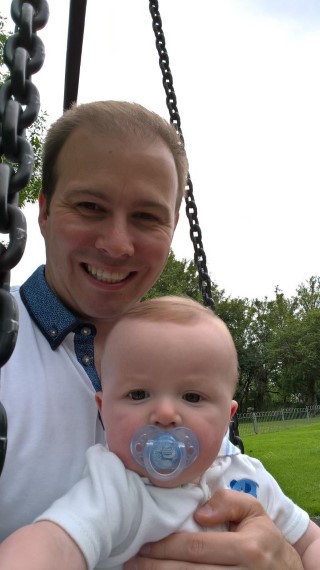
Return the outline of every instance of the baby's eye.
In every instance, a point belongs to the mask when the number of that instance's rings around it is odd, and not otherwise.
[[[142,400],[143,400],[149,397],[149,393],[147,391],[139,389],[135,390],[132,390],[128,395],[129,399],[137,401]]]
[[[183,399],[190,403],[198,403],[203,399],[201,395],[197,393],[190,392],[183,395]]]

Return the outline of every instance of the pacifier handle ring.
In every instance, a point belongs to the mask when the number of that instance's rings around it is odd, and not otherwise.
[[[176,442],[179,448],[180,454],[180,459],[178,464],[173,471],[166,473],[159,473],[154,467],[150,459],[153,446],[153,442],[147,441],[143,451],[143,455],[144,463],[145,467],[150,475],[153,475],[158,480],[160,474],[161,479],[170,479],[175,477],[181,470],[181,465],[185,464],[186,456],[186,449],[185,445],[181,442]]]
[[[188,467],[195,461],[199,454],[199,443],[196,435],[189,429],[182,426],[169,431],[161,429],[157,426],[151,425],[145,425],[140,428],[132,437],[130,444],[130,451],[136,462],[144,468],[149,475],[158,480],[168,480],[173,479],[179,475],[182,471]],[[163,451],[159,448],[153,446],[159,443],[159,438],[162,439],[163,437],[173,439],[176,451],[176,458],[171,464],[171,471],[170,464],[162,464],[157,462],[157,453]]]

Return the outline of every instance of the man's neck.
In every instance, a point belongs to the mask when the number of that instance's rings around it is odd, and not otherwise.
[[[100,321],[93,323],[96,327],[97,332],[96,336],[94,340],[94,354],[95,366],[98,374],[101,379],[101,360],[105,345],[106,340],[108,335],[116,322],[104,322]]]

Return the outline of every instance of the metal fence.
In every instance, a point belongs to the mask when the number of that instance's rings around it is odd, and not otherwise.
[[[302,408],[288,408],[275,411],[257,412],[250,412],[239,414],[237,414],[238,418],[239,429],[240,437],[257,434],[268,433],[299,426],[301,424],[320,422],[320,405],[310,406]]]

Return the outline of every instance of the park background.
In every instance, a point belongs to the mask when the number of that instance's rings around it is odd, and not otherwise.
[[[237,398],[240,405],[240,430],[246,452],[260,458],[290,496],[313,515],[320,514],[318,468],[320,343],[320,289],[318,251],[319,170],[320,84],[318,70],[320,54],[320,5],[316,0],[162,0],[160,6],[189,159],[217,312],[227,323],[234,337],[239,356],[240,376]],[[146,0],[117,1],[88,1],[79,102],[108,98],[136,100],[163,115],[167,116]],[[41,91],[42,113],[36,132],[39,142],[47,127],[61,114],[68,15],[68,2],[49,2],[51,13],[49,23],[41,35],[46,44],[47,60],[36,82]],[[186,220],[182,217],[165,272],[149,295],[184,293],[201,300]],[[29,203],[25,208],[29,229],[27,250],[21,263],[12,271],[12,278],[19,284],[44,258],[44,247],[36,223],[37,207]],[[8,18],[11,2],[3,0],[0,15]],[[4,26],[4,31],[13,31],[13,26],[9,19]]]

